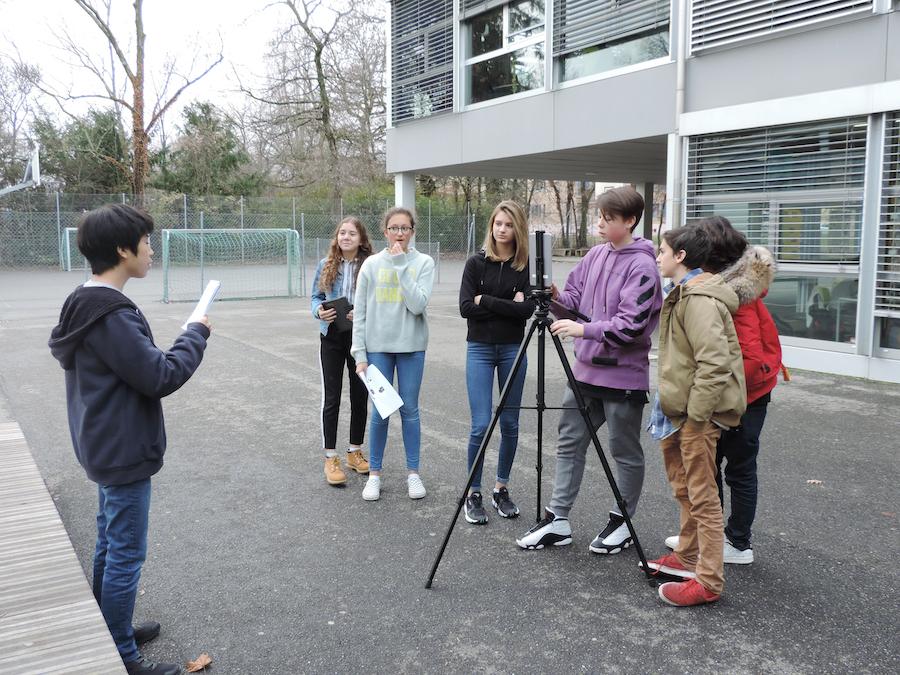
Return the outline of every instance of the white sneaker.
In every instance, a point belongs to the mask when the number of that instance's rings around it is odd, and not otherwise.
[[[364,489],[362,493],[362,498],[367,501],[377,501],[380,497],[381,483],[381,479],[379,475],[370,475],[366,482]]]
[[[546,508],[544,518],[526,532],[524,536],[516,540],[517,545],[521,548],[529,550],[539,550],[547,546],[563,546],[572,543],[572,530],[568,519],[558,517]]]
[[[407,482],[408,480],[408,494],[411,499],[420,499],[426,497],[426,489],[418,473],[413,473],[408,475]]]
[[[753,549],[749,548],[743,551],[735,547],[726,539],[723,546],[723,559],[724,563],[745,565],[754,563]],[[667,537],[665,540],[665,544],[668,548],[673,550],[677,548],[679,541],[679,535]]]
[[[749,548],[742,550],[736,548],[726,539],[724,543],[723,558],[725,563],[744,565],[754,563],[754,558],[753,549]]]

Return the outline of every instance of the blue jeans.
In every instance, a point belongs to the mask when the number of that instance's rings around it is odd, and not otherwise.
[[[730,514],[725,527],[725,536],[737,549],[744,550],[751,547],[751,529],[755,518],[758,491],[757,468],[757,458],[759,450],[759,437],[766,418],[768,397],[763,401],[749,405],[740,422],[740,426],[723,432],[717,444],[716,475],[720,500],[724,507],[722,464],[724,459],[724,482],[730,487]]]
[[[397,375],[397,390],[404,403],[400,409],[403,442],[405,448],[407,469],[418,473],[419,465],[421,438],[418,398],[424,370],[425,351],[406,353],[367,352],[368,363],[376,366],[393,386],[395,368]],[[387,439],[389,420],[382,418],[373,404],[371,411],[369,464],[371,471],[380,471]]]
[[[509,376],[519,348],[519,344],[491,344],[475,342],[467,342],[466,379],[471,417],[471,430],[469,440],[467,466],[470,471],[491,420],[492,412],[492,393],[495,369],[497,373],[498,391],[501,391]],[[528,360],[524,358],[512,384],[504,409],[499,418],[501,437],[496,481],[504,484],[508,482],[517,447],[519,414]],[[476,469],[471,487],[473,491],[480,490],[483,464],[483,460]]]
[[[98,486],[99,506],[97,517],[97,538],[93,568],[93,592],[124,664],[136,660],[140,657],[133,633],[132,618],[142,565],[146,557],[151,487],[151,482],[149,478],[123,485]]]

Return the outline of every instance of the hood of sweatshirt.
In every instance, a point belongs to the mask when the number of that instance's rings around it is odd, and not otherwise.
[[[736,294],[741,306],[749,304],[765,294],[773,280],[777,269],[775,261],[772,255],[766,248],[759,246],[749,246],[742,257],[732,265],[719,274],[725,282]]]
[[[649,257],[655,265],[656,257],[655,249],[651,241],[639,236],[635,236],[632,243],[620,249],[616,249],[611,244],[607,247],[609,251],[609,255],[627,256],[634,255],[645,255]]]
[[[732,315],[736,312],[739,306],[738,296],[732,288],[723,280],[721,276],[708,273],[703,273],[691,279],[685,284],[676,286],[683,296],[692,295],[702,295],[715,298],[722,302]]]
[[[122,308],[137,309],[133,302],[119,291],[105,287],[89,287],[79,286],[66,300],[61,311],[59,322],[52,330],[48,343],[51,353],[60,363],[63,369],[68,370],[74,366],[74,355],[84,338],[98,321],[110,313]]]

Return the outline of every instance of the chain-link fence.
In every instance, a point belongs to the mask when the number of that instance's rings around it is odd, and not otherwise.
[[[352,201],[312,200],[295,197],[252,198],[230,197],[199,197],[161,193],[149,193],[144,196],[143,207],[153,216],[156,227],[150,243],[157,252],[161,250],[161,230],[166,229],[292,229],[298,232],[303,240],[331,239],[336,226],[344,216],[355,215],[363,222],[373,240],[380,239],[381,214],[393,203],[391,199],[372,198]],[[0,200],[0,268],[57,267],[65,270],[82,269],[84,262],[75,243],[74,232],[80,218],[89,210],[111,202],[133,203],[132,195],[79,195],[32,193],[14,193]],[[433,214],[426,201],[419,208],[415,245],[424,250],[426,242],[444,255],[464,255],[471,251],[469,218],[464,214],[447,213]],[[302,246],[304,256],[312,249]]]
[[[258,197],[194,196],[153,191],[145,194],[140,205],[153,216],[156,227],[151,237],[151,247],[162,256],[162,230],[294,230],[299,237],[299,260],[294,261],[301,269],[314,268],[319,259],[325,256],[336,226],[344,216],[355,215],[364,223],[376,248],[382,247],[381,221],[383,212],[392,204],[392,197],[370,196],[338,200],[311,196]],[[97,194],[85,195],[28,191],[11,194],[0,199],[0,268],[53,268],[86,273],[86,263],[76,247],[76,226],[85,212],[107,203],[135,203],[133,196],[126,194]],[[435,257],[437,277],[440,281],[441,259],[462,260],[481,248],[491,210],[487,205],[474,209],[466,205],[420,199],[417,205],[416,248]],[[544,209],[535,207],[530,211],[531,229],[545,229],[553,233],[555,253],[577,256],[597,241],[589,236],[585,246],[576,247],[560,233],[560,227]],[[292,288],[294,293],[308,294],[306,275],[301,274],[300,283]],[[242,236],[234,240],[247,243]]]

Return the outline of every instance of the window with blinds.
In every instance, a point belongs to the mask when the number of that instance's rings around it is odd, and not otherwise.
[[[453,0],[392,0],[392,39],[392,117],[394,122],[423,117],[445,111],[453,111]]]
[[[714,214],[726,216],[755,243],[768,247],[781,262],[858,264],[859,260],[867,121],[864,116],[694,137],[690,138],[686,180],[686,217],[692,219]]]
[[[557,57],[581,50],[623,41],[657,31],[668,26],[670,13],[670,0],[554,0],[554,27],[553,54]]]
[[[887,115],[883,174],[883,188],[881,205],[875,299],[875,309],[877,315],[900,318],[900,110]]]
[[[873,12],[873,0],[691,0],[691,52],[696,53],[709,49],[728,46],[743,41],[767,36],[820,23]]]
[[[552,52],[557,63],[560,81],[567,81],[669,56],[669,30],[671,2],[656,0],[554,0],[554,26]]]

